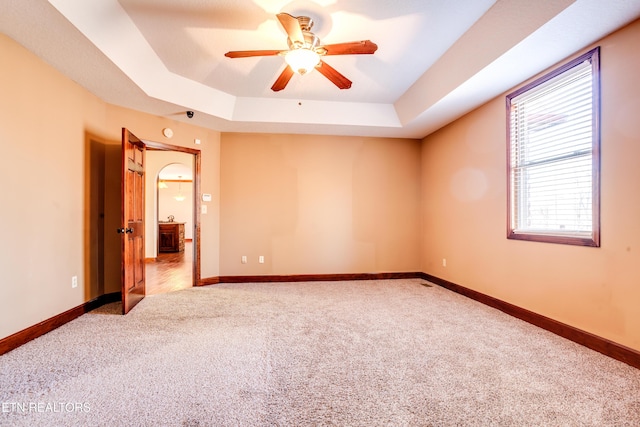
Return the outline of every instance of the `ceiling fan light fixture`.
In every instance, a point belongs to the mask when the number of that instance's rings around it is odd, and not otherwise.
[[[320,62],[320,55],[313,50],[306,48],[300,48],[298,49],[290,50],[285,55],[285,60],[290,67],[296,72],[301,75],[313,70],[316,65]]]

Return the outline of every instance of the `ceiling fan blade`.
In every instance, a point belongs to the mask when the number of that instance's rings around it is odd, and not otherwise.
[[[276,15],[281,24],[287,33],[288,36],[292,43],[297,43],[304,44],[305,42],[301,27],[299,22],[297,18],[287,13],[280,13]]]
[[[225,56],[231,58],[255,57],[258,56],[274,56],[279,54],[282,50],[250,50],[246,51],[232,51],[225,53]]]
[[[271,88],[274,91],[279,91],[285,88],[288,83],[292,77],[294,73],[293,69],[287,65],[280,75]]]
[[[369,40],[360,41],[343,43],[326,45],[322,46],[326,51],[326,55],[336,55],[359,54],[373,54],[377,50],[378,46],[374,43]]]
[[[327,52],[326,55],[362,55],[371,54],[378,50],[378,45],[370,40],[361,40],[363,41],[355,42],[329,44],[322,46]]]
[[[316,68],[318,71],[332,82],[340,89],[348,89],[352,86],[352,82],[332,67],[327,64],[321,60],[319,65]]]

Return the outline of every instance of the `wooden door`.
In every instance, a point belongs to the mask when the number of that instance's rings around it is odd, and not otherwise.
[[[145,295],[144,219],[145,161],[145,144],[123,127],[122,136],[122,228],[118,230],[122,235],[122,302],[123,314],[127,314]]]

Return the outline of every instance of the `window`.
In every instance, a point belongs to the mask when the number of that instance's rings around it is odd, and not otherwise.
[[[508,238],[515,239],[589,246],[600,246],[599,214],[600,200],[600,185],[599,86],[599,48],[596,48],[541,78],[508,95],[506,99],[508,131]]]

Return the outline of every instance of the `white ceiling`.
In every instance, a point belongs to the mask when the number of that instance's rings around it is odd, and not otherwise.
[[[0,4],[0,31],[5,33],[106,102],[218,130],[232,132],[303,133],[421,138],[626,24],[640,17],[640,0],[453,0],[90,0],[3,0]],[[281,56],[231,59],[223,56],[228,50],[286,49],[286,34],[274,15],[280,12],[310,16],[315,20],[314,33],[326,44],[370,39],[379,46],[375,55],[326,56],[324,60],[354,82],[350,90],[341,90],[316,71],[303,76],[295,75],[285,89],[275,93],[269,89],[285,65]],[[186,110],[196,111],[193,119],[186,118]]]

